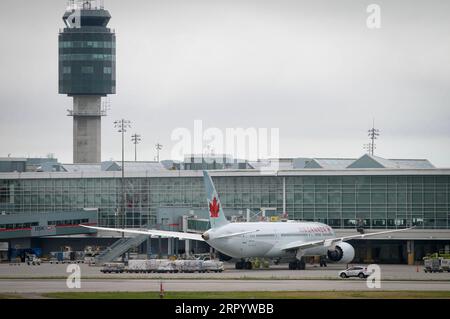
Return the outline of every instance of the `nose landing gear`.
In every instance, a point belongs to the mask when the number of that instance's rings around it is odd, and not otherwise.
[[[253,265],[251,261],[247,261],[243,259],[242,259],[235,264],[235,268],[238,269],[252,269],[253,267]]]
[[[250,270],[254,267],[253,266],[251,261],[242,260],[235,263],[235,269],[245,269]]]

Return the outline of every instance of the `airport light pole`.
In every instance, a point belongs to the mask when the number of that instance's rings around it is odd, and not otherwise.
[[[157,151],[157,162],[161,161],[160,160],[160,153],[159,153],[162,149],[163,147],[164,146],[159,143],[158,142],[155,146],[155,147]]]
[[[141,135],[137,134],[133,134],[131,140],[135,146],[135,163],[137,160],[137,143],[138,145],[141,141]]]
[[[121,202],[119,210],[120,226],[118,227],[125,228],[125,220],[124,216],[125,210],[125,191],[124,184],[125,186],[124,177],[124,173],[125,169],[124,164],[124,133],[126,132],[127,128],[131,128],[130,121],[123,119],[117,121],[115,121],[114,124],[115,127],[121,135],[122,137],[122,153],[121,182]],[[124,237],[124,233],[122,231],[122,238]]]

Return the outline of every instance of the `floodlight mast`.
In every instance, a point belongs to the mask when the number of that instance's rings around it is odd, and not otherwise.
[[[158,142],[155,146],[155,148],[157,152],[157,156],[156,158],[157,162],[160,162],[160,151],[162,150],[163,146],[163,145]]]
[[[141,141],[141,135],[135,133],[134,136],[133,134],[131,140],[135,146],[135,163],[137,160],[137,143],[138,145]]]
[[[125,228],[125,220],[124,216],[125,210],[125,191],[124,184],[125,186],[124,175],[125,171],[124,162],[124,133],[126,132],[127,128],[131,128],[131,122],[128,120],[122,119],[114,122],[114,125],[118,132],[121,133],[122,141],[122,151],[121,184],[121,203],[119,207],[119,214],[118,214],[120,222],[119,224],[121,228]],[[124,233],[122,231],[122,237],[124,237]]]

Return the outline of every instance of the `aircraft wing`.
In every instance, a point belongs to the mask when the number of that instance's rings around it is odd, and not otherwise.
[[[331,238],[313,241],[308,242],[302,241],[297,241],[285,244],[281,249],[283,250],[304,249],[320,246],[322,245],[326,247],[329,247],[336,243],[353,239],[361,239],[366,237],[385,234],[403,231],[410,230],[416,227],[411,227],[411,228],[391,230],[372,233],[352,235],[351,236]]]
[[[99,230],[110,231],[120,232],[124,233],[141,234],[145,234],[151,236],[157,236],[164,237],[177,238],[183,240],[187,239],[190,240],[204,241],[200,234],[189,233],[169,231],[158,230],[148,229],[131,229],[113,228],[109,228],[92,226],[80,225],[81,226],[87,228]]]

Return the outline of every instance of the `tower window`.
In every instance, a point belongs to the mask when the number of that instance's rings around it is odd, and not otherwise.
[[[104,74],[112,74],[112,68],[110,67],[104,67]]]
[[[70,74],[71,72],[71,67],[69,66],[64,66],[63,69],[63,74]]]
[[[94,68],[91,66],[84,66],[81,68],[81,72],[84,74],[90,74],[94,73]]]

